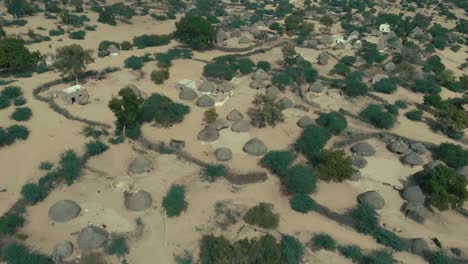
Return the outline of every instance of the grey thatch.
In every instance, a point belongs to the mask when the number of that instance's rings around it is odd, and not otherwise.
[[[351,146],[351,151],[354,153],[356,153],[364,157],[373,156],[374,156],[376,152],[374,148],[370,144],[365,142],[355,144],[352,148]]]
[[[385,201],[381,195],[375,191],[370,191],[363,193],[358,196],[358,200],[360,204],[366,205],[374,209],[375,210],[379,210],[383,208],[385,204]]]
[[[210,124],[209,125],[209,126],[214,128],[219,131],[220,130],[224,129],[229,127],[229,122],[225,119],[217,119],[216,121]]]
[[[188,100],[192,101],[196,99],[198,96],[196,92],[193,89],[185,87],[181,89],[179,93],[179,98],[183,100]]]
[[[359,39],[360,37],[360,33],[356,31],[353,31],[353,33],[352,31],[348,37],[348,41],[349,40]]]
[[[267,85],[263,80],[259,79],[256,79],[252,81],[249,85],[250,88],[255,89],[262,89],[266,87]]]
[[[112,55],[119,54],[119,49],[113,44],[111,44],[107,49],[107,50],[111,56]]]
[[[199,132],[197,137],[199,141],[211,142],[216,141],[219,137],[220,136],[219,131],[212,127],[206,127]]]
[[[236,121],[231,125],[231,130],[235,132],[248,132],[250,129],[250,125],[247,120],[243,119]]]
[[[71,200],[62,200],[57,202],[49,208],[48,215],[51,220],[57,222],[66,222],[78,216],[81,210],[80,206],[75,202]]]
[[[257,80],[263,80],[261,81],[267,80],[269,76],[268,75],[264,70],[260,68],[256,71],[255,72],[252,76],[252,79]]]
[[[407,216],[408,216],[417,222],[421,223],[425,223],[424,222],[428,214],[428,211],[424,204],[420,203],[408,202],[403,205],[403,210]]]
[[[272,96],[275,97],[281,93],[281,91],[278,87],[274,86],[272,86],[266,89],[266,93],[268,96]]]
[[[222,147],[217,149],[216,148],[215,153],[216,159],[219,161],[228,161],[232,159],[232,151],[228,148]]]
[[[385,74],[376,74],[372,79],[372,83],[374,84],[383,79],[387,78],[389,77]]]
[[[284,109],[288,109],[293,107],[294,105],[294,103],[289,99],[290,98],[285,97],[281,98],[278,102],[278,104]]]
[[[201,83],[198,88],[199,91],[205,93],[210,93],[216,90],[217,87],[215,83],[208,81],[204,81],[206,82]]]
[[[124,203],[125,207],[127,210],[136,211],[142,211],[147,209],[151,207],[152,203],[152,198],[151,194],[143,190],[139,190],[137,191],[128,193],[128,192],[124,193]]]
[[[213,107],[215,104],[215,100],[210,96],[206,94],[201,95],[196,101],[196,105],[200,107]]]
[[[243,151],[251,155],[258,156],[264,155],[268,150],[266,145],[261,140],[257,138],[254,138],[245,143],[245,144],[243,147]]]
[[[225,40],[227,39],[227,36],[225,32],[221,29],[219,30],[218,31],[216,37],[217,43],[220,44]]]
[[[315,48],[317,47],[319,43],[317,39],[308,39],[310,40],[305,40],[303,44],[305,47],[310,48]]]
[[[328,45],[332,44],[333,42],[333,37],[328,35],[323,36],[320,40],[319,40],[321,44]]]
[[[314,120],[308,116],[304,116],[302,117],[298,120],[297,125],[302,128],[305,128],[312,124],[314,124]]]
[[[406,153],[409,149],[409,145],[407,143],[400,139],[393,141],[389,144],[387,146],[388,149],[393,152],[398,154],[402,154]]]
[[[350,157],[352,165],[360,169],[365,168],[367,165],[367,160],[363,157],[361,155],[354,153],[356,154],[351,155],[351,157]]]
[[[238,43],[241,44],[247,44],[251,42],[249,41],[251,41],[249,37],[245,36],[243,36],[239,38]]]
[[[406,164],[414,166],[418,166],[423,165],[424,162],[421,156],[416,153],[412,153],[414,152],[410,153],[409,153],[402,157],[402,161],[405,165]]]
[[[318,57],[318,64],[322,65],[326,65],[328,64],[329,56],[328,52],[324,51],[320,53]]]
[[[430,251],[430,248],[427,243],[423,238],[413,238],[415,239],[411,239],[408,241],[409,245],[409,251],[414,254],[418,255],[422,255]]]
[[[404,188],[401,194],[404,199],[410,202],[420,203],[424,203],[426,198],[426,197],[423,193],[420,187],[416,185],[412,186],[408,186]]]
[[[386,73],[390,73],[396,70],[396,66],[393,62],[390,62],[386,63],[383,67],[383,69]]]
[[[416,143],[412,143],[410,146],[411,149],[415,152],[419,154],[424,154],[428,152],[427,148],[424,145],[424,144],[418,142]]]
[[[152,160],[148,158],[143,156],[139,156],[131,161],[128,166],[128,172],[131,174],[139,174],[148,173],[152,171],[154,167],[153,166],[153,162]]]
[[[351,175],[350,180],[353,181],[358,181],[362,178],[362,174],[361,171],[357,170],[356,171],[356,172]]]
[[[226,93],[227,93],[233,90],[234,88],[234,86],[229,82],[228,82],[225,81],[218,85],[218,86],[216,90],[219,91]]]
[[[74,248],[72,242],[68,241],[62,241],[55,245],[53,251],[53,255],[61,258],[65,258],[69,257],[73,254]]]
[[[446,166],[446,165],[443,161],[439,160],[435,160],[428,163],[429,164],[424,165],[424,168],[429,169],[433,169],[438,166]]]
[[[97,249],[103,246],[104,246],[107,241],[109,236],[108,232],[104,229],[100,227],[94,226],[90,226],[85,228],[79,233],[77,240],[78,247],[83,250],[90,250]]]
[[[309,87],[309,91],[315,93],[322,93],[326,88],[322,82],[320,81],[316,81]]]
[[[227,114],[226,119],[230,121],[238,121],[242,119],[243,119],[243,115],[237,110],[235,109],[233,110]]]
[[[138,97],[141,98],[143,97],[143,93],[141,91],[136,85],[132,84],[129,84],[124,87],[127,88],[131,89],[134,94]]]
[[[344,43],[342,42],[340,42],[338,43],[334,46],[335,51],[336,50],[344,50],[346,47]]]
[[[241,35],[241,30],[239,29],[234,29],[231,33],[231,38],[238,37],[242,36]]]

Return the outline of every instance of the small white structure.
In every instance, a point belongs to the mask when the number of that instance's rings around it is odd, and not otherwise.
[[[115,45],[112,44],[107,48],[107,52],[108,50],[110,56],[118,56],[120,51],[119,50]]]
[[[391,28],[389,24],[385,23],[383,25],[382,23],[379,27],[379,31],[383,33],[389,33],[391,30]]]
[[[187,79],[183,79],[183,80],[178,81],[176,85],[176,88],[180,91],[184,88],[190,88],[194,90],[197,90],[195,81]]]
[[[335,44],[341,43],[346,44],[347,42],[344,37],[345,36],[339,35],[333,35],[332,37],[334,41]]]
[[[60,93],[60,95],[63,101],[68,104],[78,103],[82,105],[87,104],[89,100],[89,95],[84,87],[78,84],[75,85],[67,88],[64,88]]]
[[[55,57],[54,54],[50,53],[49,53],[45,55],[45,63],[48,68],[52,67],[55,61]]]

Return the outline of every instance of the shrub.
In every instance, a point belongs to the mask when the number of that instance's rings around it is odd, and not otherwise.
[[[347,121],[345,117],[341,114],[337,112],[332,112],[328,113],[320,113],[319,118],[316,119],[317,124],[325,127],[331,132],[334,134],[339,134],[347,128]]]
[[[273,173],[281,177],[285,175],[288,170],[289,166],[291,165],[294,160],[294,156],[291,152],[287,151],[268,151],[263,157],[260,161],[261,166],[268,169]]]
[[[170,43],[170,37],[166,35],[160,35],[162,36],[156,35],[145,35],[147,34],[136,37],[133,38],[133,46],[135,46],[139,49],[142,49],[148,47],[154,47],[166,45]]]
[[[230,80],[234,77],[234,71],[232,68],[225,64],[221,63],[209,63],[204,66],[203,76],[208,77],[217,78],[221,79]]]
[[[387,104],[384,106],[388,113],[389,113],[395,116],[395,117],[399,116],[399,110],[397,106],[392,104]]]
[[[24,94],[19,86],[6,86],[1,93],[1,96],[9,100],[12,100],[22,96]]]
[[[141,130],[139,126],[130,126],[126,129],[126,133],[125,135],[126,137],[131,139],[136,140],[140,137],[141,133]]]
[[[393,257],[391,253],[385,250],[381,250],[383,251],[376,251],[369,255],[364,257],[362,262],[368,264],[392,264],[397,263],[395,259]]]
[[[416,182],[427,196],[427,199],[430,204],[436,207],[440,210],[445,210],[462,206],[464,202],[468,200],[468,192],[466,189],[467,182],[464,176],[449,168],[444,166],[438,166],[432,169],[426,169],[415,174],[414,178]]]
[[[257,205],[249,209],[246,213],[244,217],[245,222],[251,225],[256,225],[263,228],[269,229],[276,228],[279,222],[279,215],[274,213],[272,204],[262,202]]]
[[[10,118],[15,120],[18,121],[26,121],[30,119],[32,115],[32,111],[30,108],[24,107],[19,107],[14,111],[10,117]]]
[[[312,239],[311,243],[316,251],[322,249],[333,251],[336,249],[337,245],[336,241],[329,235],[324,233],[319,233],[321,234],[316,234]]]
[[[27,183],[29,184],[25,184],[22,188],[21,193],[23,197],[27,203],[33,205],[43,200],[47,197],[48,193],[48,191],[45,187],[38,185],[34,183]]]
[[[388,94],[391,94],[395,92],[397,88],[397,80],[393,78],[383,78],[374,84],[373,87],[375,91]]]
[[[187,209],[188,204],[185,200],[185,187],[181,185],[172,185],[169,190],[165,197],[163,198],[162,205],[164,208],[167,214],[167,216],[172,217],[176,217],[180,215],[181,213]]]
[[[318,166],[316,167],[318,172],[321,179],[327,181],[331,181],[341,182],[350,178],[356,171],[352,166],[350,158],[345,156],[344,151],[322,151],[317,158]]]
[[[300,241],[296,238],[292,236],[288,235],[283,235],[281,241],[280,245],[281,247],[281,257],[283,261],[283,263],[292,264],[298,264],[302,263],[302,261],[304,253],[304,247]]]
[[[330,72],[333,74],[337,74],[342,76],[346,76],[347,75],[351,72],[351,68],[348,66],[342,63],[337,63],[334,67]]]
[[[207,165],[202,171],[203,176],[210,182],[214,182],[217,179],[221,177],[224,177],[226,174],[227,173],[226,168],[224,165]]]
[[[81,174],[81,160],[76,153],[72,150],[68,150],[62,154],[61,157],[59,164],[60,164],[59,168],[58,173],[61,177],[65,179],[67,185],[72,185],[76,178],[77,179]]]
[[[123,50],[131,50],[132,48],[132,43],[128,41],[124,41],[120,43],[120,48]]]
[[[371,208],[367,206],[360,204],[358,206],[352,209],[349,213],[349,214],[353,220],[354,224],[354,226],[358,232],[365,234],[370,234],[374,232],[374,231],[378,226],[378,220],[375,211]]]
[[[110,134],[104,129],[96,129],[90,126],[85,126],[82,132],[85,137],[92,137],[96,139],[98,139],[100,136],[104,135],[106,136]]]
[[[420,121],[422,120],[423,112],[419,110],[414,110],[407,112],[405,115],[407,118],[413,121]]]
[[[215,108],[213,107],[204,112],[204,119],[206,123],[210,124],[216,121],[219,116],[217,113]]]
[[[57,36],[65,34],[65,30],[62,28],[57,28],[59,29],[54,29],[49,31],[49,36]]]
[[[468,165],[468,150],[463,148],[459,145],[457,145],[449,143],[443,143],[434,151],[435,159],[438,159],[443,161],[444,163],[453,168],[459,168]]]
[[[341,255],[342,255],[347,258],[352,260],[354,264],[355,263],[360,263],[364,257],[362,250],[359,246],[353,245],[350,245],[346,246],[339,246],[338,249]]]
[[[311,125],[304,129],[301,136],[297,140],[295,145],[295,149],[299,152],[305,155],[309,160],[313,160],[320,152],[330,138],[331,134],[328,129],[322,127],[318,127],[314,125]]]
[[[9,127],[6,130],[0,127],[0,146],[6,146],[11,145],[17,140],[25,140],[27,139],[29,135],[29,131],[26,127],[19,125],[13,125]]]
[[[7,245],[3,248],[3,259],[9,264],[24,264],[28,263],[41,264],[50,264],[54,263],[50,257],[42,254],[31,251],[25,246],[16,242],[14,242]]]
[[[39,169],[48,171],[52,169],[53,165],[51,162],[45,161],[43,162],[41,162],[40,166],[39,164]]]
[[[86,35],[86,31],[80,30],[81,31],[70,32],[69,34],[69,38],[71,39],[80,40],[84,40]]]
[[[393,126],[395,122],[395,118],[391,113],[385,112],[383,110],[381,106],[377,105],[368,105],[367,108],[362,111],[359,115],[359,116],[363,121],[373,125],[374,126],[378,128],[389,129]]]
[[[404,248],[403,244],[400,238],[394,233],[386,229],[378,227],[375,231],[374,231],[372,235],[376,240],[378,243],[391,248],[397,251],[402,251]]]
[[[395,104],[398,108],[402,109],[406,109],[408,107],[406,102],[402,100],[397,100],[396,102],[395,100]]]
[[[250,59],[246,58],[240,58],[238,61],[238,65],[239,69],[242,74],[247,74],[252,72],[255,65]]]
[[[413,89],[416,92],[430,94],[438,94],[441,92],[441,88],[440,87],[435,81],[431,80],[416,79],[415,82]]]
[[[0,109],[4,109],[8,108],[11,104],[11,101],[7,98],[1,95],[0,96]]]
[[[10,212],[7,213],[0,217],[0,232],[4,235],[13,235],[19,227],[20,228],[24,226],[25,220],[22,216],[16,213]]]
[[[258,69],[262,69],[266,72],[268,72],[271,68],[271,66],[269,62],[265,61],[260,61],[257,63],[257,67]]]
[[[437,250],[439,251],[431,252],[428,254],[427,254],[426,258],[429,263],[430,264],[448,264],[452,263],[450,259],[442,250]]]
[[[305,194],[295,194],[291,197],[290,202],[291,208],[296,211],[302,213],[307,213],[315,208],[316,204],[315,201]]]
[[[88,154],[90,156],[95,156],[100,154],[106,151],[109,147],[100,141],[93,141],[86,144],[86,154]]]
[[[212,48],[214,44],[216,37],[216,31],[208,20],[201,16],[189,15],[190,16],[185,16],[178,21],[180,22],[176,22],[176,30],[174,33],[175,37],[181,42],[189,46],[193,49],[198,50],[204,50]]]
[[[284,117],[282,112],[283,108],[279,102],[277,102],[275,97],[264,94],[257,94],[254,99],[252,103],[253,103],[253,107],[249,109],[249,113],[248,113],[252,120],[251,123],[256,126],[261,128],[269,125],[274,127],[276,124],[284,121]]]
[[[127,58],[124,62],[125,67],[128,68],[135,70],[140,69],[143,67],[144,63],[143,59],[140,57],[134,56],[130,56],[132,57]]]
[[[292,85],[294,81],[292,77],[288,74],[284,72],[279,72],[274,75],[272,79],[272,83],[278,86],[279,89],[284,90],[287,86]]]
[[[122,236],[115,236],[111,241],[106,250],[109,255],[115,255],[119,257],[121,257],[129,253],[129,249],[127,243],[126,238]]]
[[[170,75],[168,70],[166,69],[162,69],[158,70],[153,70],[151,73],[151,80],[156,84],[163,84],[165,80],[169,79],[169,75]]]
[[[190,109],[188,106],[174,102],[169,98],[163,95],[159,94],[154,94],[145,100],[141,107],[141,113],[140,118],[142,122],[147,122],[154,121],[163,126],[168,127],[176,123],[179,123],[183,121],[185,115],[189,113]]]
[[[362,81],[362,75],[358,72],[352,72],[346,76],[345,82],[344,93],[348,96],[354,97],[357,96],[363,96],[367,94],[368,93],[368,89],[366,84]]]
[[[289,169],[285,176],[282,179],[282,183],[288,193],[293,194],[309,194],[315,191],[316,187],[317,178],[311,169],[305,166],[301,165],[296,165]]]

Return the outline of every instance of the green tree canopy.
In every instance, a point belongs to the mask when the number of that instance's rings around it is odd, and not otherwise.
[[[319,176],[322,180],[329,181],[333,181],[340,182],[344,180],[349,179],[356,171],[352,166],[350,158],[346,157],[344,151],[327,151],[323,150],[320,154],[317,159],[318,164],[317,169]]]
[[[146,99],[141,106],[141,110],[140,119],[143,122],[149,122],[154,121],[163,126],[168,127],[176,123],[179,123],[183,121],[185,115],[189,113],[190,109],[189,107],[183,104],[173,102],[170,98],[160,94],[154,94]]]
[[[328,113],[320,113],[319,117],[316,120],[317,124],[318,124],[325,127],[331,132],[334,134],[339,134],[345,130],[347,128],[348,124],[346,119],[343,115],[338,112],[332,112]]]
[[[7,0],[5,1],[7,8],[7,12],[11,14],[16,17],[21,17],[31,15],[33,14],[33,9],[29,2],[26,0]]]
[[[34,68],[40,59],[40,52],[31,52],[25,47],[25,43],[22,39],[12,38],[5,38],[0,40],[0,71],[5,71],[15,73],[26,71]]]
[[[113,112],[117,119],[117,127],[122,129],[125,131],[125,127],[135,127],[139,125],[139,116],[141,104],[143,103],[143,99],[137,97],[131,88],[127,87],[120,90],[119,93],[120,98],[113,97],[108,105],[111,111]]]
[[[65,77],[71,78],[75,77],[76,83],[78,83],[78,77],[86,71],[87,65],[94,61],[92,57],[92,51],[83,49],[83,47],[77,44],[73,44],[68,46],[64,46],[57,49],[56,54],[56,59],[54,65]]]
[[[295,145],[295,149],[305,155],[309,160],[313,160],[317,156],[328,141],[331,137],[331,134],[329,130],[323,127],[318,127],[314,125],[310,125],[303,131],[301,135],[297,140]]]
[[[254,107],[249,110],[249,114],[252,120],[252,124],[258,127],[264,127],[268,125],[274,126],[278,123],[282,122],[284,119],[281,105],[277,102],[275,97],[264,94],[257,94],[253,102]]]
[[[187,45],[196,50],[204,50],[212,48],[214,44],[216,37],[216,33],[212,25],[205,18],[196,16],[184,16],[180,21],[176,23],[176,30],[174,33],[175,37],[181,42]]]

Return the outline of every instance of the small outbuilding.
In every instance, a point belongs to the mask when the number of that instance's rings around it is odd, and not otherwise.
[[[389,33],[391,30],[391,28],[389,24],[385,23],[383,25],[382,23],[379,27],[379,31],[385,33]]]
[[[60,95],[62,99],[65,103],[70,104],[78,103],[82,105],[87,104],[89,101],[89,95],[86,89],[82,86],[78,84],[75,85],[64,89],[60,92]]]
[[[187,79],[184,79],[177,82],[176,87],[179,91],[183,89],[181,88],[190,88],[194,90],[196,90],[196,86],[195,81]]]
[[[120,53],[119,49],[114,45],[112,44],[107,48],[107,52],[108,51],[110,56],[118,56]]]

